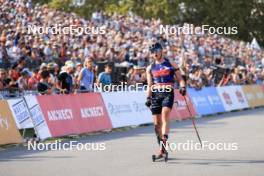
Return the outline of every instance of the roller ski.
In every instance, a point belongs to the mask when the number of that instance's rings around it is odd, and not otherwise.
[[[168,152],[164,152],[166,153],[161,153],[157,155],[152,155],[152,161],[154,162],[158,160],[164,159],[165,162],[169,161],[168,160]]]
[[[158,137],[157,137],[160,148],[161,148],[159,154],[155,155],[156,154],[152,155],[152,160],[153,162],[164,159],[165,162],[169,161],[168,160],[168,153],[166,149],[167,145],[168,145],[167,138],[166,138],[163,140]]]

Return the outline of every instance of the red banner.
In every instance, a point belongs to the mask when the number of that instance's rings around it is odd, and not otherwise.
[[[82,93],[84,94],[68,95],[50,95],[36,96],[39,103],[50,131],[53,137],[63,136],[71,134],[79,134],[83,133],[88,132],[98,131],[112,128],[112,125],[101,96],[99,93]]]
[[[183,96],[180,94],[178,90],[175,90],[174,93],[175,94],[174,99],[174,105],[170,114],[170,118],[173,119],[179,119],[177,120],[187,119],[191,117],[196,115],[196,112],[188,95],[185,96],[186,98],[187,103],[189,108],[190,108],[191,114],[190,114],[186,105],[186,103]]]

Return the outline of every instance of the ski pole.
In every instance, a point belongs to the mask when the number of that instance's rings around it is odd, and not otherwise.
[[[183,96],[184,98],[185,104],[186,102],[187,109],[191,117],[193,126],[195,130],[196,134],[201,145],[202,148],[202,142],[199,134],[196,126],[195,119],[195,118],[192,114],[187,101],[185,96]]]

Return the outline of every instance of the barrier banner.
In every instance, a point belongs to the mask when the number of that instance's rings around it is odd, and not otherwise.
[[[261,101],[260,106],[264,106],[264,84],[263,86],[261,85],[255,85],[257,99],[260,99],[260,103]]]
[[[38,102],[35,96],[25,96],[24,99],[28,108],[32,122],[33,122],[34,128],[36,133],[41,140],[43,140],[47,138],[51,137],[51,135],[49,129],[45,120],[43,114],[41,110]]]
[[[173,106],[172,110],[170,114],[170,119],[175,119],[180,120],[190,118],[191,116],[195,117],[196,116],[196,112],[189,96],[190,95],[185,95],[187,103],[191,112],[191,115],[189,112],[187,108],[187,106],[183,96],[179,93],[179,90],[174,90],[174,102],[175,102]]]
[[[127,126],[134,125],[138,125],[148,123],[152,123],[152,119],[150,110],[145,105],[146,96],[146,92],[142,91],[133,91],[129,92],[108,92],[102,93],[103,100],[105,104],[108,113],[114,128]]]
[[[260,106],[264,105],[264,90],[263,90],[261,85],[252,85],[253,93],[254,91],[256,98],[257,103],[258,101],[257,105]]]
[[[88,132],[98,131],[112,128],[111,122],[109,118],[105,107],[100,94],[98,93],[82,93],[84,94],[66,95],[48,95],[36,96],[52,136],[53,137],[63,136],[73,134],[79,134],[83,133]]]
[[[217,91],[220,96],[221,99],[223,104],[226,111],[236,110],[245,108],[249,107],[245,96],[242,90],[241,86],[226,86],[224,87],[217,87]]]
[[[26,103],[23,98],[17,98],[15,99],[11,99],[7,100],[8,103],[15,120],[16,124],[19,129],[33,128],[33,125],[32,120],[31,120],[29,111],[28,111]]]
[[[203,89],[199,90],[196,90],[192,88],[188,88],[187,91],[192,101],[193,105],[194,106],[196,111],[199,116],[211,114],[215,113],[214,112],[214,111]]]
[[[205,87],[200,91],[202,91],[202,95],[206,97],[208,100],[212,109],[212,111],[215,115],[215,113],[225,112],[225,109],[222,102],[220,97],[215,87]]]
[[[264,95],[261,87],[257,85],[245,85],[247,86],[242,86],[242,89],[244,93],[250,107],[255,107],[263,105],[264,101]]]
[[[2,100],[0,100],[0,145],[3,144],[17,143],[21,143],[22,141],[21,135],[20,134],[18,130],[15,122],[11,111],[7,102],[8,101]]]

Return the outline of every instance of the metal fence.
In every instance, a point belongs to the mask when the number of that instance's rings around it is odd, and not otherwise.
[[[6,99],[15,98],[27,95],[38,95],[39,93],[37,91],[33,90],[24,90],[22,91],[18,89],[3,89],[5,90],[0,90],[0,99]]]

